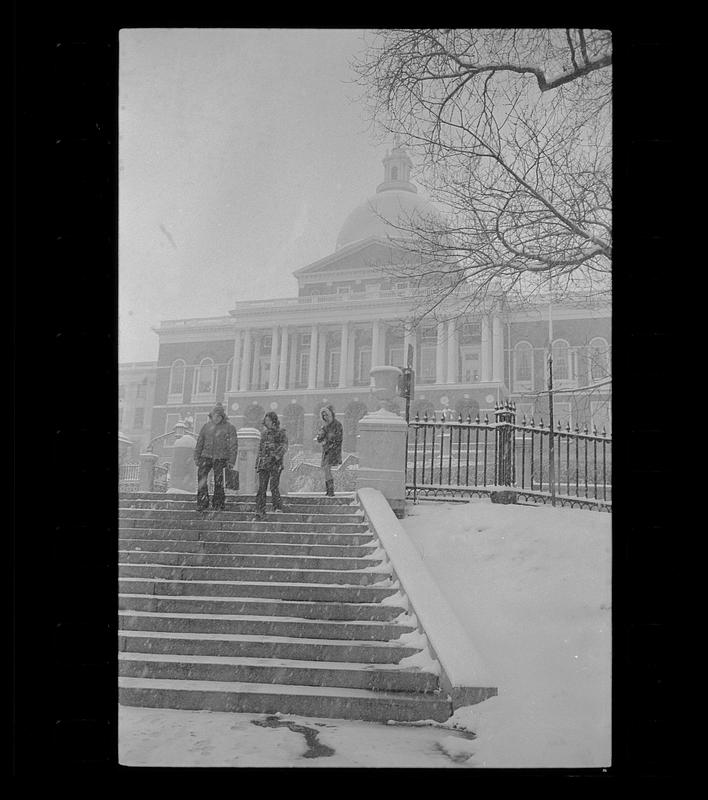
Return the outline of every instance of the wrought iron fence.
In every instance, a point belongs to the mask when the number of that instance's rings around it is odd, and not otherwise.
[[[533,418],[517,421],[515,404],[506,402],[494,407],[494,420],[458,416],[456,420],[443,413],[420,416],[409,422],[407,452],[406,494],[415,501],[419,496],[464,498],[488,495],[497,490],[513,490],[519,498],[533,502],[611,509],[612,494],[611,473],[611,437],[604,431],[571,429],[567,422],[564,429],[560,422],[553,431],[540,420],[537,424]],[[553,487],[550,483],[550,455],[553,451]]]
[[[131,463],[129,464],[123,464],[119,466],[119,491],[138,491],[140,483],[140,463]]]

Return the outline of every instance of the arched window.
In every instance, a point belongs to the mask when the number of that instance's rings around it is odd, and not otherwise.
[[[569,349],[569,344],[566,340],[558,339],[553,342],[552,348],[553,362],[553,375],[554,381],[567,381],[571,379],[571,375]]]
[[[609,349],[607,341],[601,337],[595,337],[590,342],[588,352],[589,379],[590,383],[595,383],[609,376]]]
[[[208,395],[213,395],[215,391],[215,367],[213,359],[206,357],[201,360],[195,373],[194,384],[194,394],[199,396]]]
[[[516,344],[514,348],[514,382],[515,388],[532,388],[533,378],[533,347],[528,341],[521,341]]]
[[[180,402],[184,391],[185,366],[185,361],[181,359],[177,359],[172,364],[170,372],[169,395],[172,396],[179,396]]]

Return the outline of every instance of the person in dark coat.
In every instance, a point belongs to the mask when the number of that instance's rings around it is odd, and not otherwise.
[[[194,458],[198,474],[197,511],[206,511],[209,507],[208,477],[210,470],[214,470],[214,494],[212,500],[212,509],[223,510],[225,506],[224,471],[227,465],[233,468],[236,462],[238,451],[238,439],[236,429],[229,421],[222,403],[217,403],[209,416],[209,420],[201,429],[194,452]]]
[[[259,483],[256,498],[256,512],[254,520],[264,520],[266,508],[266,493],[269,483],[273,507],[275,513],[282,512],[282,501],[279,489],[280,475],[284,467],[283,459],[288,447],[287,433],[280,426],[280,422],[275,412],[268,412],[265,416],[263,422],[265,431],[261,437],[255,468],[258,475]]]
[[[342,449],[343,431],[341,423],[337,420],[333,406],[329,405],[321,409],[320,414],[323,424],[315,439],[322,444],[322,457],[321,466],[324,471],[326,491],[326,496],[334,496],[334,480],[332,476],[331,467],[342,464]]]

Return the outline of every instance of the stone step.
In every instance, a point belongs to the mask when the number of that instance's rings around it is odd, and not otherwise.
[[[121,593],[119,597],[119,609],[160,613],[228,614],[293,617],[322,620],[369,620],[390,621],[405,613],[405,608],[379,603],[347,603],[299,601],[262,598],[244,598],[193,596],[179,596]]]
[[[173,681],[154,678],[136,678],[120,677],[118,681],[118,700],[125,706],[146,706],[152,708],[172,708],[197,711],[218,711],[245,712],[251,714],[295,714],[307,717],[321,717],[333,719],[354,719],[383,722],[394,720],[398,722],[410,722],[429,719],[441,722],[449,718],[452,712],[452,705],[448,695],[400,692],[377,692],[366,689],[351,689],[323,686],[284,686],[280,684],[221,681]]]
[[[331,497],[316,493],[308,494],[282,494],[283,500],[290,504],[298,504],[324,506],[351,506],[358,507],[359,505],[354,492],[343,492]],[[193,497],[192,495],[172,494],[157,492],[119,492],[119,502],[137,500],[159,501],[173,503],[185,502],[185,498]],[[256,494],[231,494],[227,493],[226,502],[241,502],[254,503]]]
[[[350,662],[372,664],[398,664],[402,659],[420,652],[418,648],[396,642],[328,639],[306,637],[217,633],[203,633],[121,630],[118,635],[120,652],[144,652],[164,654],[272,658],[281,658],[312,661]]]
[[[237,543],[271,543],[280,544],[358,546],[368,545],[374,541],[374,534],[370,531],[362,533],[312,533],[270,531],[264,527],[256,530],[242,531],[203,530],[178,528],[125,527],[122,523],[119,529],[120,539],[133,539],[182,540],[232,544]]]
[[[367,523],[328,523],[280,522],[276,520],[282,515],[272,514],[264,521],[229,521],[204,519],[195,510],[193,519],[174,519],[170,516],[163,519],[150,519],[120,514],[119,528],[134,528],[156,530],[181,528],[187,530],[201,531],[242,532],[268,532],[340,534],[362,534],[368,531]]]
[[[363,513],[360,505],[334,504],[319,505],[312,503],[299,503],[291,502],[287,496],[283,496],[283,509],[285,513],[300,514],[318,514],[335,515],[339,517],[346,517],[359,515]],[[162,501],[122,499],[119,502],[119,509],[130,509],[194,511],[196,504],[196,494],[192,499],[177,501]],[[235,513],[247,512],[253,514],[255,510],[255,500],[248,501],[227,497],[225,513]],[[267,510],[272,511],[270,496],[267,501]]]
[[[384,581],[390,578],[390,573],[376,572],[328,570],[301,570],[270,568],[224,567],[175,567],[157,564],[128,564],[119,562],[119,576],[124,577],[136,577],[159,578],[171,580],[207,580],[237,582],[241,581],[339,584],[353,586],[365,586]]]
[[[120,611],[119,616],[119,629],[125,631],[155,631],[185,633],[218,633],[296,637],[315,639],[377,641],[391,641],[415,630],[415,626],[405,622],[395,623],[372,621],[365,622],[312,620],[301,618],[226,614],[190,613],[158,613],[135,611]]]
[[[386,692],[435,692],[438,688],[438,679],[436,675],[413,668],[404,669],[387,665],[373,666],[353,663],[347,664],[282,659],[226,657],[120,653],[118,663],[120,676],[169,680],[228,681],[271,684],[355,688]]]
[[[200,554],[176,552],[163,552],[128,550],[121,548],[118,557],[120,563],[149,563],[175,566],[280,568],[302,570],[354,570],[381,565],[381,560],[349,558],[320,558],[309,556],[234,554]]]
[[[208,542],[188,540],[122,538],[118,540],[120,550],[143,552],[174,552],[215,555],[222,554],[304,556],[319,558],[360,558],[373,554],[377,548],[375,544],[365,546],[345,545],[287,544],[268,542]]]
[[[382,586],[368,586],[309,584],[267,581],[268,582],[239,582],[180,580],[168,580],[156,578],[129,578],[119,577],[119,588],[122,593],[167,596],[207,596],[227,598],[236,598],[253,597],[305,602],[364,603],[378,603],[397,593],[399,589],[398,585]]]
[[[168,521],[172,520],[203,521],[209,523],[211,527],[220,527],[222,523],[235,523],[252,522],[255,511],[234,511],[230,510],[198,512],[195,506],[188,510],[124,508],[119,508],[119,520],[127,519],[156,520]],[[297,513],[286,512],[276,513],[268,509],[266,513],[266,522],[282,525],[294,523],[299,524],[333,525],[338,524],[363,524],[363,514]]]
[[[385,722],[389,720],[403,721],[430,720],[443,721],[448,719],[452,712],[450,699],[444,694],[378,692],[364,689],[328,687],[286,686],[279,684],[185,680],[167,680],[144,678],[119,677],[119,703],[130,706],[256,713],[276,713],[293,714],[311,717],[340,718]]]

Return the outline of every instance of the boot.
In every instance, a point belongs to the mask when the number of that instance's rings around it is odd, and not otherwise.
[[[326,484],[326,496],[334,496],[334,480],[329,480],[325,482]]]

